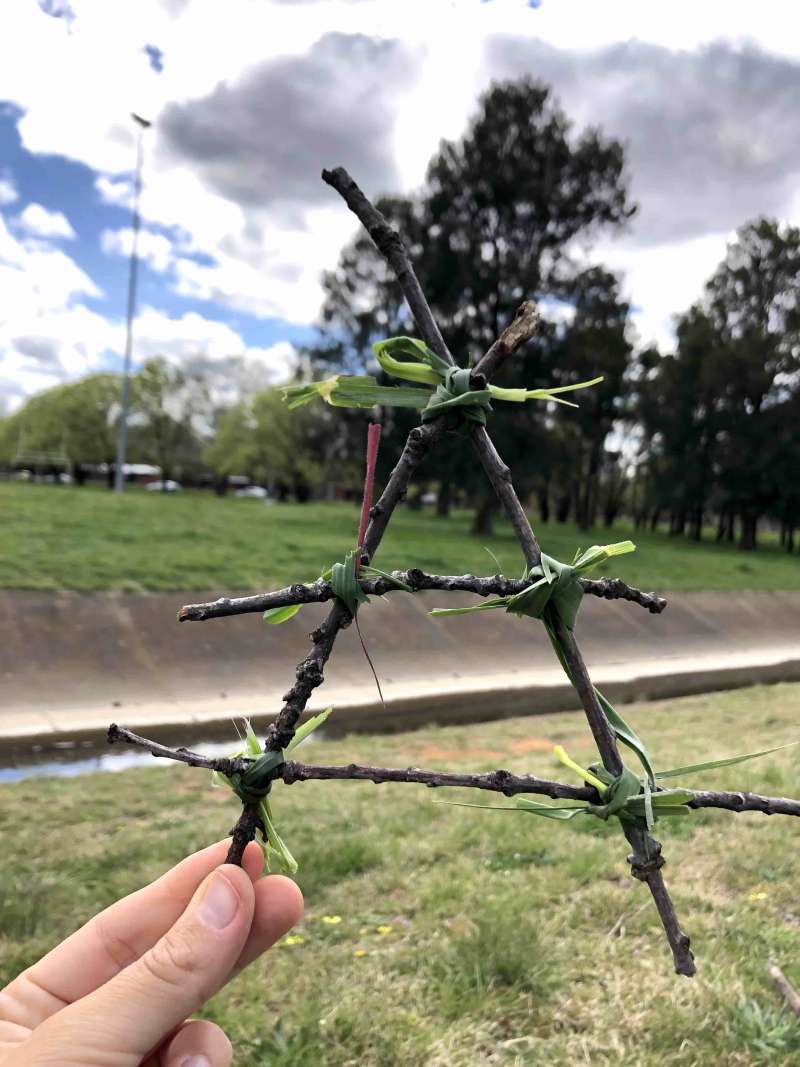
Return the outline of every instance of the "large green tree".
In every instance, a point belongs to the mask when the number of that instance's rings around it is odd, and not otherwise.
[[[599,267],[582,272],[570,287],[569,296],[574,308],[574,316],[567,326],[557,334],[552,349],[553,377],[579,381],[603,374],[603,381],[575,398],[579,409],[559,421],[558,429],[563,439],[561,454],[566,463],[561,480],[561,496],[570,502],[575,521],[580,528],[587,529],[595,524],[599,510],[603,509],[606,521],[613,520],[619,505],[621,475],[617,466],[617,454],[606,452],[606,441],[616,422],[626,414],[626,375],[632,359],[632,346],[628,338],[629,304],[620,298],[618,278]]]
[[[782,486],[775,477],[774,463],[770,462],[776,421],[775,408],[788,402],[797,389],[800,366],[800,229],[764,218],[740,228],[724,259],[706,287],[706,302],[718,349],[724,359],[724,373],[719,375],[723,414],[719,481],[725,507],[741,516],[741,548],[755,548],[759,518],[778,509]]]
[[[219,475],[246,474],[252,482],[269,486],[278,497],[285,498],[291,493],[300,501],[307,500],[312,490],[320,487],[329,473],[329,466],[336,463],[337,455],[336,431],[327,412],[315,408],[290,411],[276,390],[266,390],[222,412],[218,419],[214,439],[204,451],[204,461]],[[339,477],[347,477],[340,469]]]
[[[199,468],[203,434],[209,417],[210,405],[206,383],[202,375],[193,373],[160,357],[156,357],[147,361],[133,379],[131,397],[130,434],[131,454],[161,467],[162,486],[176,474],[182,474]]]
[[[647,482],[642,511],[649,511],[655,520],[666,512],[672,534],[682,534],[688,529],[693,539],[699,540],[709,509],[720,505],[716,484],[715,472],[719,457],[719,436],[722,413],[720,380],[724,372],[724,363],[711,319],[701,305],[695,305],[677,321],[677,345],[674,353],[662,355],[655,349],[648,349],[638,357],[640,373],[637,384],[637,414],[643,432],[641,466]]]
[[[10,464],[18,454],[31,457],[51,453],[65,456],[71,462],[77,481],[83,480],[83,466],[104,463],[113,464],[116,450],[116,429],[119,412],[120,378],[117,374],[101,373],[90,375],[78,381],[54,387],[32,396],[16,413],[4,420],[0,430],[0,460]]]
[[[411,252],[422,286],[457,358],[463,365],[488,347],[525,297],[579,298],[581,287],[569,254],[577,237],[584,243],[600,229],[621,227],[635,210],[628,198],[623,146],[594,128],[577,134],[547,87],[531,79],[494,85],[480,100],[477,113],[460,141],[443,142],[430,163],[422,190],[410,198],[384,198],[378,205],[400,231]],[[388,335],[413,333],[413,324],[397,286],[366,235],[360,235],[342,251],[338,268],[324,276],[325,298],[321,318],[322,340],[310,353],[314,365],[354,372],[371,365],[370,343]],[[515,410],[497,424],[498,446],[509,463],[524,459],[522,491],[536,490],[546,463],[545,411]],[[503,371],[505,384],[541,385],[574,379],[571,366],[556,366],[542,343],[558,333],[545,328],[540,339]],[[454,449],[434,473],[446,498],[451,483],[470,489],[477,484],[469,458]],[[402,412],[392,414],[382,461],[390,462],[414,417]],[[496,503],[488,496],[479,510],[480,526],[486,530]]]
[[[688,531],[699,540],[705,518],[717,514],[719,538],[733,538],[737,519],[742,549],[756,548],[758,521],[767,516],[780,523],[787,548],[791,548],[798,520],[796,484],[800,445],[795,422],[800,393],[800,229],[762,218],[741,228],[706,287],[702,299],[678,320],[676,352],[662,357],[653,352],[641,355],[638,409],[646,452],[648,506],[655,517],[667,510],[672,533]]]

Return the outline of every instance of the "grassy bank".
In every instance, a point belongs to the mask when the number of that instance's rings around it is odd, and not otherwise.
[[[692,982],[675,976],[647,891],[627,875],[625,843],[614,826],[551,823],[520,813],[483,813],[437,803],[448,798],[417,787],[306,782],[274,791],[279,823],[299,860],[308,913],[296,932],[213,1001],[206,1012],[228,1029],[237,1048],[237,1065],[331,1065],[553,1065],[787,1067],[800,1057],[800,1022],[785,1014],[763,971],[769,955],[800,985],[800,908],[797,893],[799,824],[777,817],[705,813],[674,821],[663,831],[669,883],[698,958],[699,974]],[[182,768],[149,768],[67,781],[45,780],[0,787],[0,827],[6,855],[16,857],[0,869],[0,983],[40,955],[94,911],[146,881],[229,825],[236,810],[228,792],[210,789],[206,774]],[[358,737],[306,745],[306,759],[485,769],[497,766],[555,774],[552,743],[562,742],[574,757],[591,759],[586,727],[579,715],[562,715],[462,728],[441,728],[381,738]],[[662,767],[793,740],[800,736],[800,686],[783,685],[625,709]],[[798,795],[800,779],[796,749],[702,777],[701,784]]]
[[[91,591],[104,590],[230,590],[267,588],[314,577],[353,546],[358,510],[351,504],[267,505],[251,500],[221,499],[201,491],[164,496],[133,489],[120,498],[102,489],[0,483],[0,588]],[[628,523],[582,533],[570,524],[534,524],[542,544],[549,555],[571,560],[576,548],[633,537],[639,547],[637,553],[613,561],[613,572],[636,585],[665,590],[717,589],[800,589],[799,560],[782,552],[772,540],[754,554],[744,554],[734,547],[672,539],[662,532],[634,531]],[[459,511],[447,520],[403,507],[394,518],[377,561],[384,569],[416,565],[440,573],[491,573],[497,568],[482,546],[490,547],[507,573],[517,575],[522,563],[509,526],[499,519],[495,537],[488,541],[469,536],[471,514]]]

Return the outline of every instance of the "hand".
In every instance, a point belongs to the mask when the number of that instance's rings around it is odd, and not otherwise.
[[[228,1067],[233,1049],[222,1029],[208,1021],[185,1021],[239,971],[277,941],[301,917],[303,904],[299,888],[287,878],[272,876],[259,880],[263,862],[260,848],[251,842],[244,854],[244,869],[223,864],[229,842],[220,842],[183,861],[157,881],[104,910],[0,992],[0,1067],[101,1067]]]

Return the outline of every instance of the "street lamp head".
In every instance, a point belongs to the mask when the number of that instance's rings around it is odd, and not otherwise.
[[[140,126],[144,129],[149,128],[152,124],[152,122],[145,119],[139,115],[132,112],[131,115],[132,119]]]

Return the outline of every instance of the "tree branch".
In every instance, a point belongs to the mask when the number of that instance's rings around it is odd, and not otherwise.
[[[227,776],[245,771],[253,761],[245,758],[232,758],[206,757],[182,747],[173,748],[151,740],[113,722],[107,730],[107,740],[110,745],[125,743],[144,749],[157,758],[164,758],[182,762],[190,766],[219,772]]]
[[[503,768],[480,774],[443,772],[413,768],[397,769],[351,763],[346,765],[311,765],[289,760],[282,767],[281,777],[285,784],[315,780],[348,780],[369,781],[375,784],[398,783],[420,784],[432,788],[450,787],[479,789],[499,793],[509,797],[517,794],[528,793],[542,795],[555,799],[582,800],[597,803],[600,797],[592,787],[575,787],[530,775],[515,775]]]
[[[484,426],[477,426],[472,435],[473,444],[486,474],[509,518],[529,568],[536,566],[540,562],[541,550],[525,512],[517,496],[512,483],[510,471],[497,452]]]
[[[263,828],[257,804],[245,804],[237,821],[231,832],[231,843],[225,862],[241,866],[244,852],[248,843],[254,839],[257,829]]]
[[[234,598],[222,597],[214,601],[183,606],[178,613],[178,621],[198,621],[250,613],[262,613],[267,609],[298,604],[328,602],[334,595],[330,583],[321,578],[312,583],[291,585],[275,591]],[[415,591],[430,590],[471,592],[481,596],[509,596],[523,591],[530,583],[525,580],[507,578],[501,575],[481,577],[469,574],[461,575],[430,575],[417,568],[391,571],[392,576]],[[607,599],[623,599],[637,604],[655,614],[662,612],[667,604],[666,599],[654,593],[647,593],[630,586],[619,579],[606,578],[598,580],[579,579],[585,594]],[[369,595],[383,595],[401,591],[397,585],[382,577],[361,579],[359,583],[363,591]]]
[[[538,329],[540,318],[536,304],[531,301],[525,301],[519,307],[515,317],[489,349],[478,361],[472,371],[471,382],[473,388],[482,387],[479,380],[489,381],[495,375],[507,358],[516,352],[518,348],[533,337]]]
[[[581,579],[581,583],[584,593],[609,600],[620,599],[636,603],[647,610],[652,614],[660,614],[667,607],[667,600],[654,592],[645,592],[630,586],[620,579],[607,577],[599,579]]]
[[[288,760],[275,768],[275,779],[289,785],[310,780],[343,780],[370,781],[376,784],[401,783],[419,784],[434,788],[441,787],[476,788],[505,795],[532,794],[597,804],[600,800],[596,790],[588,786],[575,786],[530,775],[517,775],[502,768],[478,774],[446,772],[416,768],[399,769],[352,763],[341,765],[317,765]],[[156,758],[165,758],[228,775],[235,772],[244,772],[254,761],[255,757],[228,758],[220,757],[206,757],[183,748],[172,748],[144,737],[124,727],[112,723],[108,735],[109,744],[127,743],[147,751]],[[800,800],[743,792],[719,792],[703,790],[690,791],[693,797],[686,803],[692,809],[715,808],[740,813],[749,811],[800,817]]]
[[[285,748],[290,742],[297,724],[314,689],[321,685],[324,679],[324,667],[331,653],[338,633],[353,620],[345,605],[337,598],[324,621],[312,635],[313,646],[308,656],[296,668],[296,681],[284,697],[285,703],[267,734],[266,747],[275,751]],[[443,420],[437,420],[411,430],[402,453],[379,500],[371,510],[371,519],[364,541],[362,558],[368,561],[373,558],[393,511],[404,495],[412,474],[437,439],[445,432]]]
[[[322,170],[322,179],[340,195],[368,232],[376,247],[393,269],[422,337],[431,349],[451,364],[455,362],[441,334],[412,266],[410,258],[401,238],[385,218],[369,201],[354,180],[342,166],[329,170]]]
[[[624,834],[634,850],[628,858],[633,876],[646,884],[650,890],[671,949],[676,973],[690,978],[697,972],[690,946],[690,939],[681,927],[672,901],[660,870],[665,864],[660,845],[647,831],[628,824],[623,824]]]
[[[629,859],[634,876],[646,882],[650,890],[672,951],[676,972],[688,976],[695,974],[694,960],[689,947],[689,939],[679,925],[674,907],[660,871],[663,862],[660,843],[639,828],[624,826],[625,832],[634,852]],[[601,707],[573,633],[564,625],[558,614],[548,609],[548,622],[554,631],[566,663],[567,671],[579,696],[605,768],[614,776],[621,774],[623,765],[618,749],[615,735]],[[499,456],[484,427],[478,427],[473,434],[473,440],[486,473],[503,505],[513,526],[529,568],[538,563],[541,553],[528,519],[514,489],[509,470]]]

